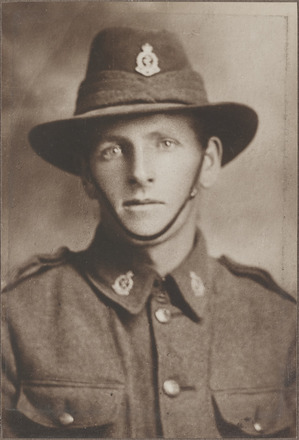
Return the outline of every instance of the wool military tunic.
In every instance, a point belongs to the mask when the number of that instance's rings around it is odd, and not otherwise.
[[[3,334],[4,437],[62,437],[151,438],[161,436],[167,438],[268,437],[285,437],[294,435],[295,402],[293,398],[295,366],[291,364],[295,338],[295,314],[294,299],[277,286],[266,272],[232,263],[227,258],[215,259],[208,256],[203,236],[198,232],[194,248],[184,262],[165,278],[161,278],[150,266],[137,260],[127,248],[108,242],[100,227],[92,244],[86,251],[75,253],[65,249],[51,257],[40,257],[33,261],[5,291],[3,298],[5,324]]]

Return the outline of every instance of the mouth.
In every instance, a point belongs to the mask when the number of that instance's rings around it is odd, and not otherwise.
[[[158,200],[150,199],[133,199],[131,200],[126,201],[122,204],[126,207],[135,206],[145,205],[158,204],[164,204],[164,202]]]
[[[128,200],[123,203],[124,208],[131,209],[137,209],[148,208],[152,207],[156,205],[164,205],[165,203],[159,200],[152,199],[146,198],[148,199],[136,199]]]

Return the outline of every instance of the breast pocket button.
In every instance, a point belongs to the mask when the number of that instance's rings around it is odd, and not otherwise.
[[[258,432],[261,432],[262,431],[262,427],[260,423],[256,422],[257,423],[253,423],[255,424],[253,425],[255,430]]]
[[[62,425],[66,426],[72,424],[74,421],[74,419],[72,415],[68,413],[63,413],[59,416],[59,420]]]
[[[170,397],[175,397],[179,395],[180,393],[180,385],[174,380],[166,380],[163,385],[163,389],[166,395],[167,395]]]
[[[161,323],[168,323],[171,319],[171,314],[170,310],[169,310],[165,308],[159,308],[155,313],[156,319]]]

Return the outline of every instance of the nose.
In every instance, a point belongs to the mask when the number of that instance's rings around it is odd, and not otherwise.
[[[130,159],[130,163],[129,182],[132,184],[137,184],[143,186],[149,185],[154,182],[154,177],[153,164],[149,154],[147,154],[146,149],[140,146],[133,149]]]

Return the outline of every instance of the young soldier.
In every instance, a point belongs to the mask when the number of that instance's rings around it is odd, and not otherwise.
[[[64,170],[81,176],[88,196],[98,200],[101,207],[101,221],[92,244],[86,251],[75,253],[63,247],[55,256],[38,256],[21,270],[4,294],[4,317],[8,320],[4,335],[4,437],[205,438],[230,437],[291,437],[294,427],[294,402],[291,396],[295,370],[291,363],[294,328],[294,300],[276,284],[266,272],[234,263],[225,257],[215,260],[207,255],[204,238],[197,228],[197,217],[202,191],[214,184],[221,167],[236,157],[252,140],[257,128],[257,115],[251,108],[235,103],[209,104],[201,76],[193,71],[180,43],[173,34],[166,32],[147,32],[129,28],[109,28],[99,33],[93,42],[86,77],[80,86],[75,117],[40,125],[31,130],[30,141],[35,151],[46,160]]]

